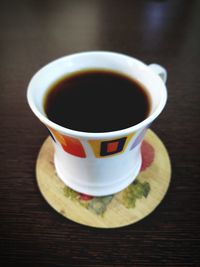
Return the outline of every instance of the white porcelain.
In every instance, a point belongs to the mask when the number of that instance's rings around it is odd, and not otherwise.
[[[157,64],[153,64],[149,66],[138,60],[132,57],[114,52],[95,51],[79,53],[63,57],[48,64],[38,71],[33,77],[28,85],[27,96],[30,107],[35,114],[49,129],[56,142],[54,142],[55,151],[54,160],[57,173],[64,183],[73,189],[85,194],[99,196],[113,194],[123,189],[131,183],[138,175],[141,165],[141,154],[140,147],[146,131],[149,126],[161,112],[166,104],[167,96],[167,92],[165,84],[167,76],[166,70]],[[128,128],[117,131],[101,133],[89,133],[68,129],[56,124],[48,119],[44,111],[43,104],[43,98],[46,91],[53,82],[68,73],[87,68],[102,68],[121,72],[129,76],[143,84],[150,94],[152,102],[152,106],[150,114],[145,120],[138,124]],[[117,152],[110,154],[108,147],[113,142],[118,144]],[[78,112],[78,107],[74,107],[73,112]],[[106,155],[103,154],[103,147],[106,147]]]

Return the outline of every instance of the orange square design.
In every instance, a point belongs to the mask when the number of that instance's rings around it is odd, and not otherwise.
[[[119,141],[114,141],[116,142],[111,142],[107,144],[107,151],[108,153],[117,151],[119,143]]]

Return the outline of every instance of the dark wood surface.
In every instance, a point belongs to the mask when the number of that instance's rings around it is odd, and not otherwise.
[[[0,218],[1,266],[137,266],[186,266],[200,266],[200,192],[199,143],[200,130],[199,126],[200,106],[200,74],[199,70],[200,54],[200,1],[173,0],[165,1],[109,1],[82,0],[34,1],[7,1],[0,2],[0,127],[0,176]],[[172,161],[172,181],[166,197],[159,207],[148,217],[136,224],[121,229],[109,230],[94,229],[82,226],[68,220],[58,214],[47,204],[39,193],[35,178],[35,161],[41,145],[48,134],[46,129],[31,112],[27,104],[26,97],[27,84],[34,73],[45,64],[64,55],[87,50],[109,50],[124,53],[140,59],[147,63],[157,62],[167,68],[169,77],[167,83],[169,95],[168,102],[165,110],[152,127],[166,145]]]

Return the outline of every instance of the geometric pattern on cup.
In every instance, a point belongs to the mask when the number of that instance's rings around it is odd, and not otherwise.
[[[47,128],[50,136],[55,143],[56,143],[56,141],[53,135],[49,129]]]
[[[131,133],[130,135],[115,139],[97,140],[89,140],[88,142],[90,145],[94,153],[97,158],[108,157],[117,155],[124,152],[128,144],[132,138],[134,134],[135,133]]]
[[[76,138],[75,138],[68,136],[63,135],[53,129],[50,128],[50,130],[54,137],[61,145],[64,151],[70,154],[78,157],[85,158],[86,156],[86,154],[84,150],[83,146],[80,141]]]
[[[148,127],[145,127],[139,134],[133,142],[133,144],[131,146],[130,150],[134,149],[138,144],[140,144],[144,137]]]

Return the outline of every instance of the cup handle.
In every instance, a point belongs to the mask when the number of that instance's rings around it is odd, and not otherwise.
[[[161,66],[157,64],[153,63],[154,64],[150,64],[149,66],[153,71],[154,72],[161,78],[164,83],[166,83],[167,79],[167,73],[166,69]]]

